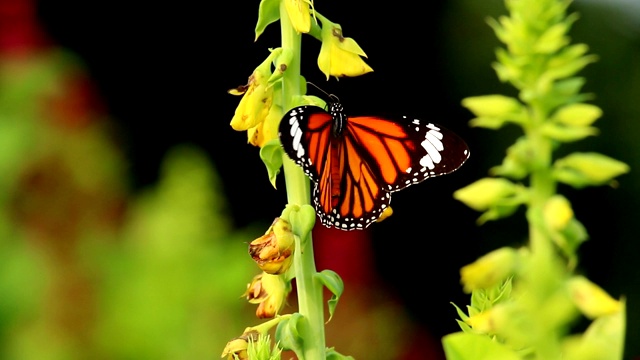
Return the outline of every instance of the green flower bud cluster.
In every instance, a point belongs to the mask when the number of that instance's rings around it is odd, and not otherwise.
[[[475,116],[470,122],[471,126],[497,130],[507,125],[522,128],[522,135],[508,148],[501,164],[490,169],[490,175],[454,192],[454,198],[481,213],[479,224],[513,215],[523,206],[529,225],[529,242],[520,248],[504,247],[493,251],[461,269],[461,281],[465,291],[471,293],[471,303],[465,311],[456,306],[462,332],[445,336],[443,343],[448,357],[458,359],[492,358],[509,359],[622,359],[625,311],[624,300],[615,299],[584,277],[574,273],[578,263],[577,248],[589,238],[586,228],[576,217],[569,199],[557,193],[558,184],[564,184],[579,189],[589,186],[616,185],[615,178],[630,171],[627,164],[596,152],[576,152],[557,158],[553,154],[562,145],[600,134],[594,124],[602,115],[602,109],[586,102],[592,97],[580,92],[585,80],[575,74],[597,59],[584,44],[571,44],[568,33],[577,16],[566,14],[571,0],[504,0],[510,15],[488,21],[504,47],[496,51],[497,60],[493,65],[499,79],[514,86],[518,92],[517,98],[496,94],[465,98],[461,103]],[[580,316],[593,321],[584,333],[569,336],[569,327]]]

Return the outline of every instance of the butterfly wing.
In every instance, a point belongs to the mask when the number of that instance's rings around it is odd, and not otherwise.
[[[330,158],[329,153],[331,138],[332,118],[330,114],[320,107],[314,106],[298,106],[287,112],[281,121],[279,127],[279,135],[282,146],[289,157],[298,165],[302,167],[305,173],[312,181],[316,183],[322,178],[320,175],[330,168]]]
[[[347,119],[341,136],[335,137],[332,132],[333,120],[331,114],[316,106],[299,106],[287,113],[280,124],[280,138],[286,153],[301,167],[314,183],[314,205],[323,225],[348,230],[365,228],[377,219],[390,202],[390,193],[420,182],[428,178],[447,174],[459,168],[469,156],[468,146],[456,134],[438,125],[408,118],[390,119],[375,117],[353,117]]]
[[[423,181],[428,178],[448,174],[458,169],[468,158],[470,154],[467,144],[455,133],[437,124],[404,117],[397,119],[389,119],[377,117],[349,117],[347,134],[353,139],[352,143],[371,168],[379,183],[386,191],[394,192]]]
[[[376,220],[384,209],[388,207],[390,202],[390,193],[380,185],[380,176],[376,171],[376,167],[371,165],[374,160],[363,146],[358,136],[351,132],[349,122],[347,122],[347,128],[342,137],[333,139],[333,143],[329,151],[330,160],[326,165],[324,170],[330,180],[324,183],[320,181],[314,189],[314,203],[320,219],[325,226],[339,228],[344,230],[363,229]]]
[[[283,148],[289,157],[304,170],[305,174],[314,182],[313,196],[315,209],[322,223],[327,226],[331,225],[342,228],[355,228],[360,221],[356,220],[364,217],[375,210],[387,206],[389,202],[389,196],[384,197],[374,179],[370,170],[353,151],[354,146],[345,146],[345,141],[350,142],[351,138],[333,136],[333,117],[323,109],[315,106],[299,106],[289,111],[280,122],[279,134]]]
[[[321,214],[320,218],[325,225],[351,230],[365,228],[377,219],[390,202],[390,193],[423,181],[428,178],[448,174],[458,169],[469,158],[469,151],[465,142],[453,132],[439,125],[409,118],[391,119],[376,117],[351,117],[347,122],[337,161],[339,165],[332,166],[339,169],[340,178],[340,197],[337,206],[328,207],[323,189],[319,187],[316,198],[319,202],[325,215]]]

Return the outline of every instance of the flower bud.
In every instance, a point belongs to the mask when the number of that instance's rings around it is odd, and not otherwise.
[[[568,285],[571,297],[576,305],[584,315],[592,319],[607,315],[613,314],[621,310],[621,305],[620,301],[614,299],[601,288],[582,276],[577,276],[569,280]]]
[[[566,228],[567,225],[574,215],[571,205],[567,199],[560,195],[556,195],[547,200],[544,206],[543,213],[545,222],[550,229],[556,231],[561,231]]]
[[[577,188],[592,185],[602,185],[610,182],[616,177],[629,171],[629,166],[622,162],[604,155],[593,152],[587,153],[573,153],[563,158],[557,160],[554,165],[554,175],[558,181],[571,185]]]
[[[284,305],[288,292],[286,284],[282,276],[263,273],[254,277],[251,283],[248,284],[247,291],[243,294],[247,299],[249,303],[258,304],[256,312],[256,316],[261,319],[267,318],[271,318],[277,315]]]
[[[454,192],[454,198],[464,203],[473,209],[479,211],[484,211],[497,204],[502,200],[515,194],[518,190],[518,186],[508,180],[501,178],[483,178]]]
[[[229,360],[248,360],[249,358],[247,352],[249,341],[256,342],[260,334],[256,331],[248,331],[244,330],[246,331],[239,337],[233,339],[227,343],[225,347],[221,356],[222,358],[226,358]]]
[[[294,237],[289,223],[281,218],[276,218],[266,233],[266,234],[256,239],[249,244],[249,253],[253,259],[264,272],[268,274],[278,275],[287,271],[291,264],[295,247]]]
[[[482,96],[470,97],[463,99],[462,104],[477,116],[480,117],[505,117],[522,111],[522,104],[517,99],[501,95],[486,95]]]
[[[493,251],[481,257],[473,263],[465,266],[460,270],[461,276],[461,281],[463,284],[465,292],[470,292],[477,289],[486,289],[495,286],[512,274],[518,263],[518,255],[515,249],[508,247],[504,247]]]
[[[598,107],[594,105],[581,103],[575,103],[564,106],[557,110],[553,117],[553,120],[566,125],[575,126],[589,126],[599,118],[602,116],[602,110]]]

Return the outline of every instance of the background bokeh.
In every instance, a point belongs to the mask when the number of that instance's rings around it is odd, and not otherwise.
[[[256,148],[247,145],[245,134],[233,132],[228,125],[239,99],[225,92],[241,84],[279,41],[278,25],[271,25],[257,42],[253,42],[258,1],[190,4],[63,0],[56,1],[0,0],[0,347],[1,359],[217,359],[226,341],[259,322],[253,317],[254,308],[240,299],[246,285],[258,271],[246,253],[246,243],[261,234],[285,205],[284,182],[272,189]],[[329,346],[360,359],[442,359],[439,337],[458,330],[451,301],[461,306],[469,303],[459,284],[458,269],[493,248],[526,241],[526,225],[522,215],[476,227],[477,214],[451,198],[455,190],[485,175],[490,167],[499,164],[506,149],[519,134],[515,128],[492,131],[467,127],[471,115],[459,105],[463,97],[495,93],[515,94],[509,86],[499,83],[490,65],[498,42],[484,20],[505,13],[502,1],[443,0],[419,4],[377,5],[363,1],[332,3],[316,2],[316,8],[362,45],[375,72],[358,78],[327,81],[315,65],[320,43],[310,38],[303,40],[303,73],[308,80],[339,96],[349,114],[382,114],[410,115],[435,121],[459,133],[471,146],[471,159],[457,172],[393,194],[394,216],[364,232],[342,233],[319,228],[314,237],[319,268],[335,269],[346,281],[346,290],[327,332]],[[574,42],[585,42],[600,59],[580,73],[587,79],[585,90],[604,111],[599,136],[560,148],[562,152],[595,150],[628,163],[632,170],[616,186],[574,190],[561,186],[592,238],[582,246],[580,271],[615,296],[628,299],[627,358],[640,354],[640,285],[638,223],[640,216],[640,181],[637,169],[640,157],[640,4],[632,0],[576,0],[571,9],[581,14],[571,33]]]

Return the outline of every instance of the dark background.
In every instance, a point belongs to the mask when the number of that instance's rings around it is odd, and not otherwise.
[[[414,116],[437,122],[459,133],[471,147],[471,158],[459,171],[393,195],[394,217],[370,229],[378,276],[399,295],[412,317],[427,326],[438,337],[458,330],[455,312],[449,301],[462,305],[469,303],[459,284],[459,268],[492,249],[525,241],[527,232],[522,212],[506,220],[475,226],[477,214],[452,198],[453,191],[486,175],[489,168],[500,163],[506,149],[520,133],[514,127],[493,131],[469,128],[467,124],[472,115],[459,105],[463,97],[496,93],[515,95],[512,88],[500,83],[490,66],[498,43],[485,19],[505,12],[501,1],[474,2],[461,0],[379,6],[363,1],[316,3],[318,11],[343,27],[344,35],[355,39],[365,51],[374,72],[358,78],[326,81],[315,62],[320,43],[309,37],[303,40],[303,76],[340,97],[348,113],[358,115],[385,113]],[[284,183],[276,191],[270,186],[256,148],[246,144],[246,134],[232,131],[228,125],[239,99],[225,92],[245,82],[255,67],[268,55],[268,48],[279,46],[279,24],[272,24],[255,44],[253,31],[257,17],[258,1],[213,2],[192,4],[158,3],[146,6],[136,2],[64,0],[38,3],[38,14],[47,32],[56,42],[81,56],[120,130],[120,140],[130,162],[133,188],[143,188],[155,182],[161,159],[168,148],[178,143],[190,142],[205,149],[220,172],[236,226],[241,227],[257,222],[269,223],[285,204]],[[603,108],[605,116],[595,124],[602,130],[600,136],[563,147],[561,153],[579,150],[600,152],[630,164],[632,173],[619,178],[619,188],[605,187],[576,191],[562,186],[558,189],[571,200],[578,219],[586,225],[591,239],[581,247],[581,270],[615,297],[626,297],[628,305],[627,354],[640,354],[637,306],[639,293],[637,261],[638,248],[637,225],[640,190],[637,169],[640,152],[637,140],[640,110],[638,106],[640,65],[638,53],[640,45],[639,16],[631,8],[597,7],[595,2],[577,2],[571,7],[582,15],[571,32],[574,42],[586,42],[601,59],[580,73],[588,79],[585,91],[597,95],[593,103]],[[250,201],[260,198],[259,207]]]

